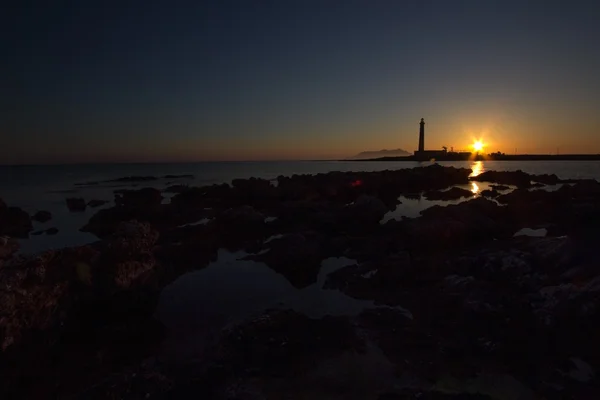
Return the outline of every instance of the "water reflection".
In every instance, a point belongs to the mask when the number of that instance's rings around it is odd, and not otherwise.
[[[183,275],[163,290],[156,312],[157,317],[168,327],[169,335],[164,350],[169,356],[182,357],[201,352],[207,341],[216,336],[222,328],[261,313],[266,309],[292,309],[313,318],[321,318],[326,315],[357,315],[365,309],[376,307],[372,301],[354,299],[337,290],[322,289],[327,275],[345,266],[355,264],[357,261],[346,258],[330,258],[323,261],[316,283],[303,289],[294,288],[283,275],[277,273],[262,263],[240,260],[246,253],[230,253],[220,249],[217,261],[212,263],[204,269]],[[408,311],[398,308],[395,308],[410,315]]]
[[[478,194],[480,190],[480,189],[477,183],[473,181],[471,183],[471,192],[474,194]]]
[[[470,176],[470,177],[474,177],[479,175],[484,172],[484,168],[483,163],[482,161],[476,161],[471,164],[471,166],[472,172]]]

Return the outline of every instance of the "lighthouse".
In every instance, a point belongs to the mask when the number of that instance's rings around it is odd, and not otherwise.
[[[425,125],[424,118],[421,118],[420,124],[419,139],[419,146],[418,151],[422,154],[425,150],[424,140],[425,136]]]

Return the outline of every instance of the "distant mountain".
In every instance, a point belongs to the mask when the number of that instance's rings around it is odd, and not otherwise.
[[[348,159],[368,159],[386,157],[393,157],[408,156],[412,155],[412,154],[402,149],[388,150],[384,149],[379,151],[368,151],[362,152]]]

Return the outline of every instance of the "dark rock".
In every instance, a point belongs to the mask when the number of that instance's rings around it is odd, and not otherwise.
[[[50,212],[46,211],[38,211],[30,218],[35,221],[42,223],[44,223],[52,219],[52,215]]]
[[[403,194],[403,196],[408,199],[416,200],[420,200],[422,196],[421,193],[407,193]]]
[[[9,236],[21,238],[27,238],[29,233],[33,228],[31,219],[28,213],[17,207],[7,207],[4,203],[0,207],[0,236]]]
[[[67,206],[70,212],[80,212],[85,211],[86,207],[86,203],[84,199],[82,198],[67,198],[66,201]]]
[[[291,284],[298,288],[302,288],[310,285],[316,282],[321,263],[324,258],[319,239],[316,235],[307,233],[304,234],[294,233],[272,241],[267,244],[269,251],[263,254],[249,255],[245,259],[266,263],[269,267],[285,276]]]
[[[265,216],[261,213],[257,211],[251,206],[243,206],[229,209],[224,212],[218,220],[229,225],[238,226],[242,226],[263,225],[265,222]]]
[[[328,275],[324,288],[329,289],[339,289],[349,296],[360,299],[374,300],[380,303],[395,305],[400,304],[399,290],[403,287],[414,285],[418,271],[411,262],[408,252],[401,252],[377,261],[344,267]]]
[[[480,174],[474,177],[469,178],[475,181],[486,182],[484,181],[497,183],[505,185],[512,185],[516,186],[520,188],[527,188],[531,186],[531,182],[532,176],[520,170],[516,171],[487,171]]]
[[[497,201],[502,204],[507,204],[506,210],[508,220],[520,228],[552,223],[561,223],[574,218],[567,213],[571,208],[570,194],[564,190],[560,190],[552,192],[544,190],[535,190],[517,189],[510,193],[498,197]]]
[[[128,209],[134,209],[137,211],[154,211],[160,207],[163,198],[159,189],[151,188],[144,188],[137,190],[126,190],[121,192],[115,196],[115,204],[118,206],[124,207]]]
[[[31,235],[36,236],[37,236],[41,235],[47,231],[43,230],[38,230],[40,231],[35,231],[31,233]]]
[[[176,195],[171,198],[171,204],[179,209],[187,211],[192,210],[208,208],[217,208],[221,209],[230,207],[234,205],[238,205],[239,201],[234,198],[234,190],[227,184],[222,184],[203,187],[192,187]]]
[[[359,225],[370,224],[378,224],[379,222],[390,209],[379,199],[375,197],[366,195],[361,195],[351,204],[346,208],[348,220]]]
[[[54,228],[50,228],[46,230],[46,234],[49,235],[54,235],[58,233],[60,231],[57,228],[53,227]]]
[[[153,176],[126,176],[128,177],[123,177],[111,180],[107,180],[102,182],[105,183],[119,183],[128,182],[126,183],[133,182],[145,182],[158,180],[158,178]]]
[[[472,191],[456,187],[452,187],[451,189],[444,191],[430,191],[425,193],[425,198],[429,200],[443,200],[441,201],[457,200],[461,198],[466,198],[474,196],[474,194]]]
[[[572,187],[564,186],[566,190],[570,189],[570,192],[576,197],[580,198],[584,197],[588,197],[597,198],[600,194],[600,183],[595,180],[578,180]]]
[[[181,175],[166,175],[162,177],[165,179],[194,179],[195,176],[191,174],[183,174]]]
[[[541,183],[545,185],[554,185],[558,184],[562,182],[563,181],[556,176],[558,175],[552,174],[543,174],[541,175],[532,175],[532,180],[536,182]]]
[[[236,179],[231,182],[235,193],[235,197],[239,199],[240,203],[238,204],[250,205],[259,209],[270,208],[276,206],[279,200],[278,194],[279,190],[272,185],[270,181],[263,179],[249,178],[251,179]]]
[[[20,245],[17,241],[11,238],[2,236],[0,239],[0,261],[11,257],[15,253],[19,250]]]
[[[480,194],[484,197],[495,198],[499,196],[501,194],[496,190],[483,190]]]
[[[509,190],[512,189],[508,186],[502,185],[490,185],[491,188],[497,191],[502,191]]]
[[[90,182],[76,183],[75,182],[75,186],[93,186],[98,185],[102,182],[96,181],[88,181]],[[72,192],[74,191],[70,191],[68,192]]]
[[[345,352],[364,349],[364,342],[356,334],[350,321],[344,317],[334,317],[328,316],[321,319],[312,319],[293,311],[272,311],[257,318],[226,333],[219,344],[222,363],[239,366],[245,370],[252,369],[258,374],[265,376],[293,377],[302,372],[311,370],[317,361],[340,355]]]
[[[505,210],[493,202],[482,198],[478,198],[455,205],[443,206],[434,206],[421,212],[424,217],[407,221],[404,225],[407,229],[407,238],[413,247],[422,248],[429,247],[446,248],[456,246],[463,246],[497,238],[510,236],[512,231],[511,227],[505,223]]]
[[[162,191],[165,193],[183,193],[191,189],[188,185],[178,184],[177,185],[173,185],[169,186]]]
[[[92,208],[96,208],[104,205],[108,203],[108,201],[104,200],[97,200],[93,199],[95,200],[90,200],[87,204],[88,206]]]

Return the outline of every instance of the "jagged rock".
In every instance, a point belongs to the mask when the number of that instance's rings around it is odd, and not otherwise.
[[[96,208],[106,204],[109,202],[105,200],[90,200],[87,204],[88,206],[92,208]]]
[[[265,216],[261,213],[257,211],[251,206],[246,205],[240,207],[232,208],[224,212],[219,219],[221,221],[229,225],[240,226],[256,225],[260,225],[264,224],[265,220]]]
[[[227,332],[219,343],[220,361],[246,369],[252,369],[265,377],[275,373],[279,376],[294,376],[302,371],[308,371],[312,369],[317,361],[349,351],[364,349],[364,342],[356,334],[351,322],[345,317],[334,317],[328,316],[321,319],[312,319],[293,311],[271,311]]]
[[[144,188],[137,190],[124,190],[115,196],[115,204],[118,206],[124,207],[128,209],[133,209],[137,211],[152,211],[157,209],[160,207],[163,198],[159,189],[151,188]]]
[[[165,193],[177,193],[175,194],[183,193],[189,190],[190,190],[190,186],[183,184],[175,184],[177,185],[173,185],[169,186],[162,191]]]
[[[162,177],[165,179],[194,179],[195,177],[194,175],[190,174],[183,174],[179,175],[166,175]]]
[[[489,190],[484,190],[480,193],[484,197],[495,198],[499,196],[501,194],[496,190],[491,190],[487,189]]]
[[[17,207],[7,207],[4,203],[0,207],[0,236],[10,236],[20,238],[27,238],[30,231],[33,230],[31,219],[28,213]]]
[[[230,207],[234,205],[239,205],[237,200],[233,196],[233,189],[227,184],[221,184],[202,187],[190,187],[189,189],[177,194],[171,198],[171,204],[175,207],[184,211],[207,208],[218,208],[220,209]]]
[[[512,185],[516,186],[520,188],[527,188],[531,186],[531,182],[532,176],[520,170],[516,171],[487,171],[469,179],[482,182],[492,182],[501,184],[506,185]]]
[[[472,191],[456,187],[452,187],[451,189],[443,191],[430,191],[425,193],[424,197],[428,200],[443,200],[441,201],[457,200],[461,198],[466,198],[474,196],[474,194]]]
[[[556,176],[558,175],[552,174],[542,174],[540,175],[532,175],[532,180],[536,182],[541,183],[545,185],[554,185],[558,184],[562,182],[563,181]]]
[[[67,206],[70,212],[80,212],[85,211],[86,207],[86,203],[84,199],[82,198],[67,198],[66,201]]]
[[[159,233],[148,224],[132,220],[133,221],[122,222],[118,225],[116,230],[105,244],[105,249],[110,255],[116,259],[129,259],[133,256],[147,255],[150,254],[159,237]]]
[[[512,234],[510,227],[505,224],[504,217],[505,210],[493,202],[482,198],[478,198],[455,205],[445,206],[434,206],[422,212],[423,217],[414,220],[410,220],[405,223],[409,242],[417,248],[431,247],[436,248],[447,248],[451,246],[461,246],[502,237],[506,237]]]
[[[475,281],[475,278],[471,276],[461,276],[455,274],[447,276],[444,280],[444,284],[449,287],[459,289],[464,289],[470,285],[471,283]]]
[[[266,253],[247,256],[246,259],[266,263],[269,267],[285,276],[295,287],[302,288],[310,285],[316,282],[319,271],[321,267],[321,261],[325,258],[322,251],[320,240],[316,235],[295,233],[271,241],[267,245],[269,249]]]
[[[579,197],[596,197],[600,196],[600,183],[595,180],[579,180],[572,186],[563,185],[564,190],[569,190],[574,196]]]
[[[48,229],[36,231],[31,233],[31,235],[33,235],[38,236],[43,234],[50,235],[54,235],[58,233],[59,232],[58,229],[53,227]]]
[[[128,177],[123,177],[115,179],[103,181],[105,183],[121,183],[128,182],[126,183],[135,182],[142,182],[153,181],[158,180],[158,178],[153,176],[126,176]]]
[[[492,185],[494,184],[490,185],[491,188],[497,191],[503,191],[511,189],[509,186],[501,185]]]
[[[20,245],[17,241],[11,238],[2,236],[0,239],[0,260],[6,259],[11,257],[15,253],[19,250]]]
[[[22,258],[11,260],[0,269],[0,300],[4,306],[0,323],[0,340],[3,357],[0,362],[3,379],[1,393],[19,393],[29,398],[43,396],[51,392],[71,396],[76,391],[88,389],[78,383],[81,378],[88,385],[106,373],[106,365],[111,365],[111,372],[119,371],[122,367],[154,353],[164,336],[164,328],[152,318],[160,290],[162,276],[151,253],[159,235],[148,225],[132,222],[121,225],[113,237],[97,244],[46,252],[34,258]],[[74,359],[85,360],[86,369],[73,369]],[[35,378],[36,385],[25,384]],[[52,354],[62,354],[58,358]]]
[[[52,219],[52,215],[50,212],[46,211],[38,211],[30,218],[33,220],[42,223],[44,223]]]
[[[379,199],[375,197],[366,195],[361,195],[352,204],[347,207],[348,218],[352,219],[349,221],[354,221],[358,224],[373,224],[378,223],[389,210],[387,206]]]
[[[279,200],[277,195],[278,189],[273,186],[270,181],[263,179],[249,178],[251,179],[234,179],[232,182],[233,189],[236,194],[235,195],[239,200],[240,204],[250,205],[261,209],[274,206]]]

